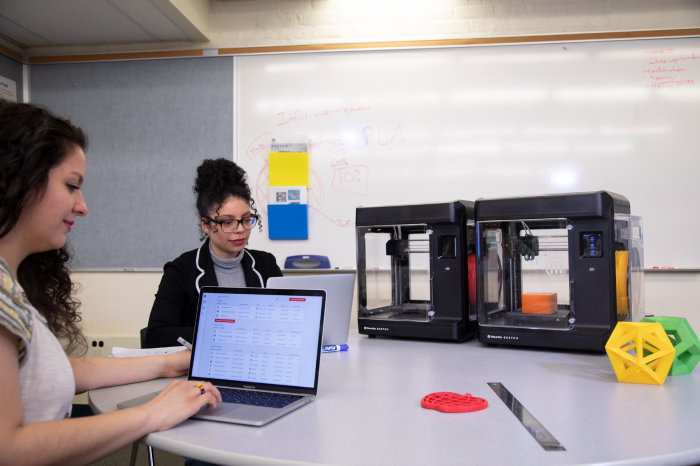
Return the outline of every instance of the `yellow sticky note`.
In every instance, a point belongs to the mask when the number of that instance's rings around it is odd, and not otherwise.
[[[269,152],[269,186],[304,186],[308,187],[309,171],[309,156],[307,152],[300,153],[294,152]]]

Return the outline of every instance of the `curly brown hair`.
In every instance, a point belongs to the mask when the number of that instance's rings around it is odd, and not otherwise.
[[[81,129],[74,126],[68,121],[54,116],[47,110],[31,104],[19,104],[0,100],[0,239],[8,234],[16,225],[24,206],[41,199],[46,191],[50,170],[64,161],[77,146],[84,150],[87,146],[87,138]],[[34,307],[46,318],[49,327],[54,334],[65,341],[66,352],[72,354],[84,352],[87,347],[85,338],[78,324],[81,319],[78,309],[81,303],[72,296],[75,290],[66,264],[70,258],[69,249],[65,246],[59,249],[31,254],[22,261],[17,272],[17,279]]]
[[[209,218],[212,212],[216,212],[218,218],[218,210],[228,199],[233,198],[241,199],[249,205],[258,225],[259,231],[262,231],[262,223],[259,216],[247,182],[247,174],[242,168],[230,160],[221,158],[217,159],[205,159],[197,169],[197,175],[193,189],[197,197],[196,205],[200,218]],[[200,240],[205,240],[202,230]]]

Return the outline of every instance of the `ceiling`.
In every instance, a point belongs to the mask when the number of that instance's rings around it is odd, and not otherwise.
[[[0,0],[0,37],[21,49],[39,47],[68,46],[110,45],[173,41],[175,42],[202,41],[207,39],[192,26],[193,21],[188,21],[186,9],[189,3],[198,3],[202,8],[202,0]],[[208,9],[208,1],[204,0],[204,7]]]

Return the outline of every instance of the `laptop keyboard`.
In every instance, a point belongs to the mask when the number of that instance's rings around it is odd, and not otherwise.
[[[223,402],[228,403],[276,408],[282,408],[302,398],[304,396],[287,394],[264,392],[248,390],[232,389],[217,387],[221,394]]]

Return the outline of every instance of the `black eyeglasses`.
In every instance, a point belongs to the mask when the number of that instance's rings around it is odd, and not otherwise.
[[[256,221],[256,217],[247,217],[243,219],[239,220],[235,219],[231,219],[217,220],[206,217],[204,217],[208,222],[212,222],[219,225],[224,233],[232,233],[237,230],[239,225],[242,225],[245,230],[249,230],[255,225]]]

